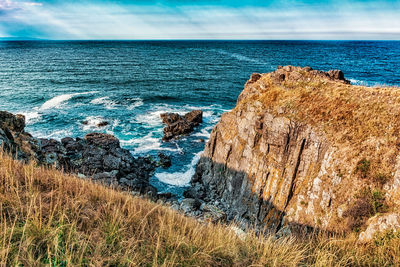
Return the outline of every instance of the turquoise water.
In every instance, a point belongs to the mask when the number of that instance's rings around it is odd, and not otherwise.
[[[222,113],[233,108],[245,82],[254,71],[263,73],[273,71],[277,65],[291,65],[310,66],[319,70],[341,69],[352,83],[370,85],[400,85],[400,42],[332,41],[147,41],[103,42],[20,41],[16,42],[0,42],[0,110],[26,114],[27,130],[35,136],[59,139],[66,136],[82,136],[89,132],[98,131],[113,134],[121,140],[121,145],[136,155],[164,153],[172,155],[173,166],[169,169],[158,169],[151,182],[162,191],[170,191],[180,194],[194,173],[194,166],[205,144],[200,139],[206,139]],[[161,142],[163,125],[158,115],[164,112],[187,112],[194,109],[203,109],[205,122],[191,135],[170,143]],[[100,128],[95,125],[104,120],[110,122],[108,126]],[[81,124],[87,119],[88,125]]]

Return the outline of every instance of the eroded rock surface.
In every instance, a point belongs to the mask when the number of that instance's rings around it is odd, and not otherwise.
[[[253,74],[238,99],[236,107],[231,111],[223,115],[211,134],[192,180],[193,187],[186,192],[187,197],[198,198],[205,203],[213,204],[227,213],[227,221],[232,220],[277,231],[288,226],[323,229],[331,231],[347,231],[354,227],[363,228],[368,216],[372,217],[374,212],[385,212],[385,206],[389,205],[399,191],[392,193],[383,189],[397,190],[396,181],[391,174],[396,171],[396,156],[399,152],[396,142],[380,135],[364,120],[358,118],[357,108],[370,111],[372,106],[371,101],[382,101],[376,95],[387,94],[393,91],[351,86],[344,77],[343,72],[337,70],[326,72],[305,68],[286,66],[267,74]],[[380,118],[379,123],[398,129],[398,124],[395,119],[385,116],[395,109],[377,104]],[[357,222],[357,212],[366,213],[366,217]],[[389,173],[383,176],[378,172]],[[357,206],[361,202],[365,207]],[[204,191],[197,189],[204,187]]]
[[[164,135],[162,139],[164,141],[168,141],[181,135],[188,134],[192,132],[195,127],[199,125],[202,121],[202,117],[203,113],[201,110],[194,110],[182,116],[176,113],[164,113],[160,115],[163,123],[168,124],[164,129]]]
[[[368,226],[366,230],[360,234],[359,242],[368,242],[374,239],[374,238],[377,234],[384,233],[389,231],[398,232],[400,229],[400,215],[395,213],[392,213],[381,216],[378,215],[368,220],[367,225]]]

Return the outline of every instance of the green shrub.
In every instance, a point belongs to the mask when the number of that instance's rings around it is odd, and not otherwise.
[[[371,217],[378,213],[384,212],[387,210],[387,206],[385,202],[385,193],[378,189],[371,190],[369,187],[364,187],[356,194],[354,202],[350,205],[349,209],[345,212],[345,216],[348,217],[347,226],[354,231],[360,230],[367,220]]]
[[[370,161],[365,158],[362,158],[357,164],[355,171],[355,173],[357,173],[361,175],[361,177],[366,178],[368,173],[370,169],[370,165],[371,165]]]

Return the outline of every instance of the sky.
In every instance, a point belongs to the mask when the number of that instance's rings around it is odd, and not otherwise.
[[[252,0],[138,0],[127,1],[93,0],[73,1],[61,0],[0,0],[0,37],[17,37],[62,40],[98,40],[173,39],[250,39],[273,40],[282,39],[305,40],[310,39],[323,40],[360,39],[375,40],[400,39],[400,0],[364,1],[332,0],[333,1],[315,0],[292,1],[288,0],[279,1],[271,0],[258,1]]]

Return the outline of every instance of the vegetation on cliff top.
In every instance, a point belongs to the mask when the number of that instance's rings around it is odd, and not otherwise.
[[[399,137],[400,129],[400,87],[371,87],[351,85],[345,80],[342,72],[338,71],[323,72],[301,67],[286,66],[278,68],[275,72],[264,74],[254,74],[247,84],[239,99],[236,111],[255,107],[260,114],[268,113],[288,118],[294,121],[308,125],[326,137],[335,151],[335,172],[340,176],[343,188],[358,188],[362,191],[367,187],[372,192],[380,192],[382,198],[377,201],[369,196],[359,201],[361,192],[347,191],[353,194],[349,209],[358,210],[359,214],[353,213],[352,230],[359,230],[359,226],[365,223],[367,219],[377,213],[394,211],[397,204],[392,203],[400,203],[400,195],[392,194],[388,200],[385,187],[393,182],[395,173],[399,165],[400,141]],[[340,193],[337,200],[343,204],[351,197],[346,193]],[[366,203],[366,208],[360,209],[360,202]],[[363,216],[362,222],[353,222]]]
[[[290,71],[286,73],[286,78],[282,81],[277,81],[277,74],[284,71],[280,68],[274,73],[264,74],[254,86],[259,87],[258,93],[250,97],[257,99],[272,112],[311,125],[323,131],[336,144],[342,144],[356,149],[351,153],[346,156],[354,160],[363,155],[369,159],[374,157],[375,161],[370,162],[372,168],[378,167],[382,174],[385,171],[390,172],[398,151],[400,127],[400,88],[394,87],[371,87],[350,85],[339,80],[334,80],[313,71],[304,71],[305,68],[291,67]]]
[[[0,161],[0,265],[5,266],[21,265],[28,266],[50,265],[55,266],[74,266],[79,265],[112,266],[290,266],[307,265],[322,266],[369,265],[384,266],[400,264],[400,236],[390,233],[376,239],[373,243],[361,245],[352,237],[342,238],[329,237],[322,234],[307,238],[288,236],[276,239],[272,236],[257,236],[251,231],[244,237],[238,236],[229,226],[209,224],[202,224],[191,218],[184,217],[169,207],[147,201],[113,189],[54,170],[36,166],[32,163],[26,165],[1,154]]]

